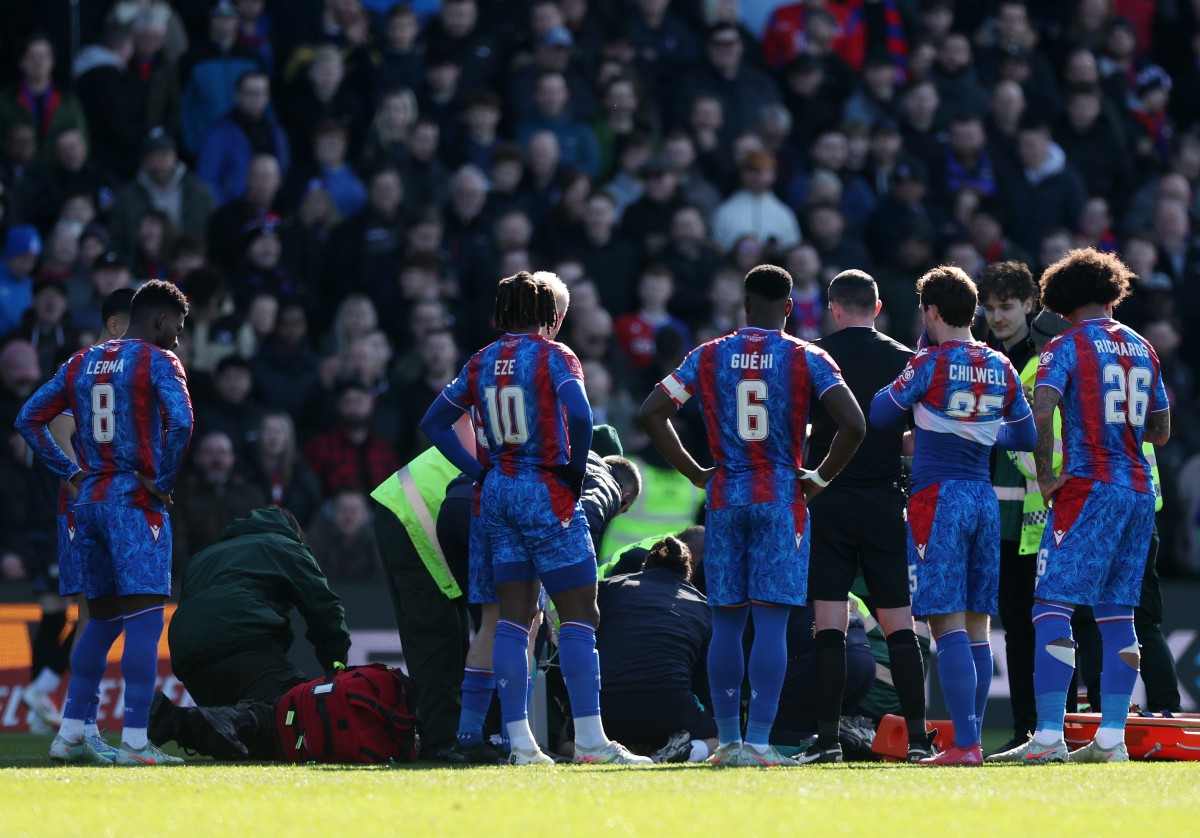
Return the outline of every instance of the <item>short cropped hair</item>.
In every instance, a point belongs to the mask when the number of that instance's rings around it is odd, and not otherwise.
[[[1042,305],[1054,312],[1066,316],[1084,305],[1095,304],[1116,306],[1129,295],[1134,274],[1115,254],[1102,252],[1092,248],[1071,250],[1065,257],[1046,268],[1040,280]]]
[[[128,288],[120,288],[115,290],[106,297],[102,304],[101,311],[101,318],[106,323],[112,316],[130,316],[134,291]]]
[[[855,269],[841,271],[832,280],[827,291],[829,303],[835,302],[845,308],[865,312],[873,312],[876,304],[879,300],[877,283],[870,275],[863,271]]]
[[[1011,299],[1022,301],[1036,299],[1039,291],[1029,268],[1024,262],[1011,260],[993,263],[985,267],[977,283],[978,294],[981,302],[992,296],[1001,302]]]
[[[643,479],[637,464],[625,457],[618,454],[614,454],[603,457],[603,461],[613,476],[621,486],[623,491],[628,490],[631,495],[631,502],[636,500],[640,495],[643,485]]]
[[[164,311],[177,311],[186,316],[189,310],[189,304],[183,292],[172,283],[159,280],[150,280],[137,291],[132,298],[130,310],[131,321],[140,321],[145,317],[152,316]]]
[[[923,309],[936,304],[942,319],[948,326],[956,328],[969,327],[973,320],[978,304],[978,294],[974,281],[959,267],[947,265],[941,265],[926,272],[917,282],[916,287]]]
[[[763,264],[751,269],[747,274],[744,281],[745,293],[754,295],[770,301],[776,301],[785,299],[791,294],[793,282],[790,274],[784,269],[774,265]]]

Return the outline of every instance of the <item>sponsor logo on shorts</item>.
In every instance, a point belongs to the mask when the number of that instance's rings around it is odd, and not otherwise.
[[[803,539],[803,532],[795,532],[795,538],[796,548],[798,549],[801,547]]]
[[[1053,533],[1056,545],[1060,545],[1066,533],[1064,530],[1059,530],[1055,529]]]
[[[916,551],[923,562],[927,544],[924,543],[919,544],[915,544]]]
[[[161,531],[161,527],[157,525],[150,525],[151,534],[155,542],[157,542]]]

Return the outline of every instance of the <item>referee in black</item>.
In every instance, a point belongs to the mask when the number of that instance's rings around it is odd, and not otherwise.
[[[797,759],[802,762],[841,762],[838,734],[846,672],[846,634],[848,626],[848,593],[861,566],[876,617],[887,639],[893,679],[908,729],[908,761],[931,756],[926,735],[924,669],[911,612],[906,548],[905,493],[902,485],[901,450],[904,428],[882,429],[869,425],[864,441],[837,479],[807,504],[811,514],[811,545],[808,598],[815,608],[815,676],[819,741]],[[845,270],[834,277],[828,289],[828,306],[837,331],[815,342],[835,360],[860,406],[868,411],[874,394],[902,373],[913,351],[873,328],[881,307],[875,279],[860,270]],[[806,461],[820,462],[828,449],[837,426],[818,401],[812,406],[812,432]]]

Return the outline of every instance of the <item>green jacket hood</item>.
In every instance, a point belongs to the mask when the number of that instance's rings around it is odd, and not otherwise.
[[[276,507],[254,509],[244,517],[236,519],[223,531],[220,541],[227,541],[241,536],[271,534],[286,537],[293,541],[300,543],[300,538],[280,509]]]

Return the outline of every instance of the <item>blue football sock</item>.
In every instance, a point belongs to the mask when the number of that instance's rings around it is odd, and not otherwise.
[[[457,740],[464,748],[483,744],[483,728],[495,689],[495,676],[491,670],[472,669],[465,668],[461,694],[460,720],[457,733]]]
[[[72,658],[72,667],[63,714],[63,719],[77,721],[81,732],[90,705],[99,693],[100,684],[107,666],[107,655],[113,644],[124,628],[124,621],[119,617],[108,620],[103,620],[92,617],[88,622],[76,645]]]
[[[976,717],[976,733],[977,741],[981,741],[984,716],[993,676],[993,656],[990,641],[986,640],[978,642],[971,642],[970,646],[976,673],[975,709]]]
[[[1070,623],[1074,608],[1070,605],[1035,600],[1032,612],[1035,635],[1035,655],[1034,686],[1037,717],[1037,729],[1035,733],[1040,743],[1049,744],[1062,738],[1068,691],[1075,666],[1075,653],[1073,636]],[[1054,642],[1066,640],[1068,645]]]
[[[1094,608],[1095,618],[1103,640],[1103,660],[1101,676],[1101,716],[1100,728],[1117,731],[1124,731],[1131,697],[1139,670],[1132,666],[1121,657],[1122,652],[1139,654],[1132,607],[1104,604],[1097,604]]]
[[[527,628],[509,620],[498,620],[493,649],[493,670],[501,705],[502,720],[506,724],[527,719],[527,656],[529,633]]]
[[[762,749],[768,745],[777,710],[787,664],[787,624],[791,609],[787,607],[752,605],[755,632],[749,662],[749,676],[751,691],[745,740],[746,744]]]
[[[559,657],[564,681],[570,698],[572,714],[575,719],[599,715],[600,669],[595,644],[595,628],[589,624],[574,622],[563,622],[559,631]]]
[[[712,634],[709,647],[707,662],[714,713],[721,745],[742,741],[740,715],[741,689],[745,673],[745,663],[743,647],[743,635],[750,610],[748,606],[712,608]]]
[[[943,695],[954,726],[954,740],[956,746],[965,748],[977,743],[976,702],[977,679],[966,629],[953,629],[937,637],[937,667]]]
[[[144,730],[147,726],[150,706],[153,699],[158,667],[158,648],[164,625],[164,606],[157,606],[124,616],[125,643],[122,658],[122,674],[125,682],[123,727]]]

